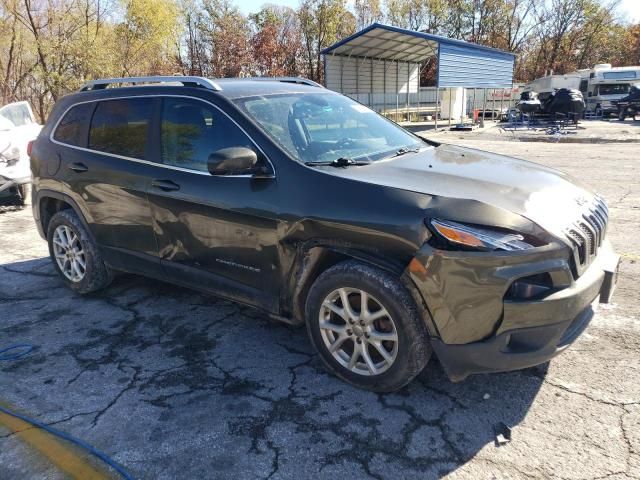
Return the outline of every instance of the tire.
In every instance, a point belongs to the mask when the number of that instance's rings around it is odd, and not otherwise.
[[[22,184],[24,185],[20,185],[17,187],[18,195],[18,201],[20,206],[24,206],[27,204],[28,200],[28,196],[30,192],[30,185],[28,184]]]
[[[618,120],[620,121],[624,121],[626,118],[626,113],[625,109],[621,108],[618,112]]]
[[[326,367],[333,374],[356,387],[376,392],[393,392],[404,386],[423,370],[432,353],[425,324],[419,314],[411,295],[397,278],[382,270],[354,261],[347,261],[329,268],[318,277],[312,286],[307,297],[305,314],[308,333],[312,343]],[[368,317],[379,317],[362,325],[358,320],[350,324],[347,319],[362,318],[361,297],[359,292],[366,292]],[[345,294],[351,308],[352,318],[342,307]],[[337,345],[336,354],[332,353],[329,348]],[[363,355],[366,349],[369,359],[369,364]],[[381,353],[380,347],[386,351],[386,359]],[[353,356],[358,357],[350,369]]]
[[[112,272],[105,264],[93,239],[80,220],[78,216],[73,210],[68,209],[56,213],[51,219],[47,228],[47,237],[50,255],[55,268],[66,285],[77,293],[85,294],[99,290],[109,285],[113,278]],[[69,249],[65,249],[60,242],[64,237],[64,242],[68,242],[69,237],[73,238],[75,234],[75,239],[71,242],[73,253],[79,265],[81,258],[84,263],[83,275],[76,275],[75,279],[69,278],[68,274],[75,275],[79,271],[72,269],[65,274],[55,256],[62,251],[69,252]],[[65,269],[69,268],[71,260],[63,261]],[[72,233],[63,234],[64,231]]]
[[[601,107],[599,106],[601,105],[597,105],[594,113],[596,117],[603,117],[603,112]]]

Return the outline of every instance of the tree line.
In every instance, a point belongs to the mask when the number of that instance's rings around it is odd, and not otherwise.
[[[40,118],[46,118],[53,102],[90,79],[107,77],[181,74],[211,77],[262,76],[303,76],[323,82],[322,49],[374,22],[379,22],[478,43],[516,53],[515,81],[527,81],[551,71],[563,73],[601,63],[620,65],[640,65],[640,27],[616,16],[617,0],[356,0],[350,5],[344,0],[301,0],[297,9],[267,3],[257,12],[245,15],[232,0],[0,0],[0,100],[2,104],[18,100],[29,100]],[[434,64],[424,71],[423,85],[433,81]]]

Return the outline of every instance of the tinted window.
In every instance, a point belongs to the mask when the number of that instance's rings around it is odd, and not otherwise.
[[[152,98],[135,98],[137,99],[113,100],[99,102],[94,113],[89,134],[89,148],[100,151],[135,158],[144,159],[147,141],[147,136],[152,114]]]
[[[69,145],[84,147],[86,144],[86,126],[89,122],[91,113],[95,105],[91,103],[75,105],[67,112],[58,125],[54,134],[54,139]]]
[[[228,117],[218,110],[205,103],[190,99],[166,98],[163,102],[161,132],[161,155],[162,163],[200,171],[208,171],[207,164],[208,158],[211,153],[224,148],[241,146],[253,148],[251,141]]]

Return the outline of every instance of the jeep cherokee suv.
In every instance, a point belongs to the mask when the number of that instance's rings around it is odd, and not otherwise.
[[[618,261],[606,242],[608,211],[605,201],[561,172],[528,162],[461,147],[441,145],[416,137],[361,104],[302,79],[229,79],[216,81],[195,77],[147,77],[94,81],[59,101],[32,149],[33,214],[41,235],[48,241],[51,258],[63,281],[76,292],[87,293],[106,287],[118,271],[131,272],[187,286],[262,309],[271,316],[294,325],[306,324],[311,341],[329,370],[354,385],[376,391],[392,391],[403,386],[422,370],[434,351],[454,382],[474,373],[519,369],[545,362],[572,343],[586,327],[593,313],[592,302],[609,301]]]

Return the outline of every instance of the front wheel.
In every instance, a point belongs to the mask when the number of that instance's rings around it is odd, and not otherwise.
[[[306,320],[309,336],[328,370],[340,378],[357,387],[378,392],[395,391],[410,382],[424,367],[430,358],[431,350],[427,331],[410,294],[398,279],[385,271],[353,261],[347,261],[334,266],[321,274],[310,289],[306,304]]]
[[[620,108],[618,112],[618,120],[620,121],[624,121],[626,118],[626,109],[622,108]]]

